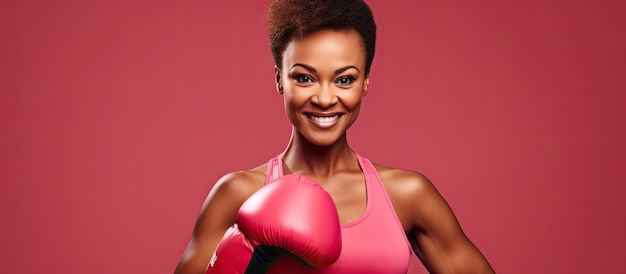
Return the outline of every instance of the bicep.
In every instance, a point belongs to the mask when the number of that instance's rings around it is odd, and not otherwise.
[[[238,176],[233,174],[229,174],[220,179],[209,193],[198,215],[190,241],[175,271],[176,274],[187,274],[204,273],[207,266],[218,244],[225,232],[235,221],[236,215],[239,208],[243,202],[254,190]]]
[[[484,273],[491,269],[484,257],[471,241],[467,238],[451,208],[427,178],[421,176],[419,184],[419,190],[416,197],[418,202],[414,203],[414,215],[415,229],[409,236],[415,252],[429,270],[436,273],[445,272],[475,272]]]
[[[420,183],[420,190],[414,206],[414,219],[417,235],[432,239],[439,249],[445,250],[450,248],[460,241],[462,241],[466,238],[455,215],[449,205],[430,182],[424,177]]]

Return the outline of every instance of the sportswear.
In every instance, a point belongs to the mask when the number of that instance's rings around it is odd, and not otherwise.
[[[380,177],[373,164],[367,159],[362,157],[355,153],[365,178],[366,196],[367,205],[363,215],[356,220],[345,224],[341,224],[342,244],[341,253],[338,260],[333,264],[327,267],[317,268],[309,268],[289,256],[283,255],[271,266],[268,273],[294,273],[301,274],[314,273],[318,274],[325,273],[333,273],[337,274],[348,273],[383,273],[387,274],[407,272],[412,249],[410,245]],[[283,175],[282,154],[271,159],[268,164],[268,168],[265,185],[270,183]]]

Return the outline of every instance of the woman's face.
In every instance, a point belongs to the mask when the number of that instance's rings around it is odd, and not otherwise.
[[[301,39],[295,40],[289,43],[282,56],[282,67],[276,71],[277,90],[283,94],[286,113],[296,130],[310,142],[320,146],[327,146],[336,142],[356,120],[360,109],[361,98],[366,94],[369,80],[365,74],[366,57],[359,34],[355,31],[322,30],[307,35]]]

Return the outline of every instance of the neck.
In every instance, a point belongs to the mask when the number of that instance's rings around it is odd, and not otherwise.
[[[329,177],[336,172],[355,168],[360,169],[354,153],[350,148],[347,142],[346,135],[342,135],[336,142],[328,146],[319,146],[312,143],[294,129],[292,129],[292,134],[288,145],[283,155],[283,160],[286,173],[292,173],[301,174],[320,179]]]

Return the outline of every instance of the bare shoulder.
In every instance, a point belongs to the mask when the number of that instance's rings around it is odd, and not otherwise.
[[[403,169],[384,166],[378,164],[374,164],[379,174],[398,217],[404,229],[407,234],[411,232],[420,225],[415,221],[423,215],[422,210],[429,206],[425,202],[435,199],[442,200],[442,198],[428,178],[419,172]]]
[[[416,254],[431,273],[493,273],[493,270],[485,258],[478,249],[464,234],[452,210],[430,181],[420,173],[412,171],[375,165],[377,169],[407,236]]]
[[[264,185],[266,164],[252,169],[228,173],[218,180],[211,190],[204,202],[199,214],[188,246],[175,271],[176,274],[191,273],[203,273],[219,241],[222,237],[225,231],[235,222],[238,209],[250,196]]]
[[[265,164],[258,167],[247,170],[233,172],[226,174],[219,179],[213,187],[207,199],[215,198],[216,195],[221,196],[227,196],[235,199],[236,200],[246,199],[264,185],[265,180],[267,164]]]
[[[202,228],[215,228],[222,233],[235,221],[236,213],[241,205],[255,192],[264,185],[265,178],[264,165],[251,169],[228,173],[219,179],[213,187],[207,197],[204,203],[199,216],[198,225]]]
[[[429,179],[421,173],[414,171],[398,168],[389,167],[377,164],[374,164],[389,194],[398,197],[405,197],[413,200],[417,197],[425,195],[434,194],[433,191],[437,192]]]

